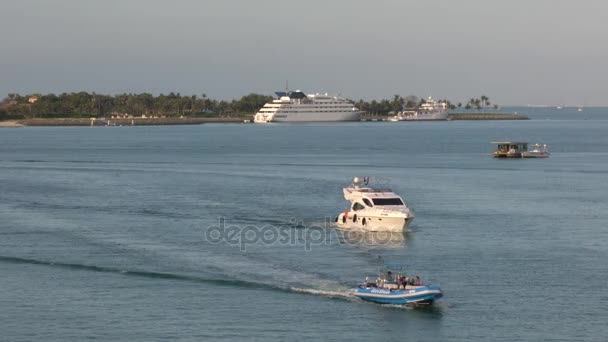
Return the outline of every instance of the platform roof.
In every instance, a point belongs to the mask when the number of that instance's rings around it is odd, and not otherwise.
[[[501,142],[490,142],[493,144],[513,144],[517,145],[518,144],[528,144],[528,142],[524,142],[508,141],[505,141]]]

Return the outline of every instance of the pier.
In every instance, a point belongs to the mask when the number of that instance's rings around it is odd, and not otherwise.
[[[518,114],[494,113],[452,113],[447,115],[450,120],[529,120],[529,116]]]

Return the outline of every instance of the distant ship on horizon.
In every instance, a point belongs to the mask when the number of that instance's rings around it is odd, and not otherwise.
[[[577,111],[580,112],[584,111],[585,106],[581,105],[570,105],[570,106],[563,104],[565,105],[554,105],[534,104],[529,104],[525,107],[532,108],[548,108],[562,110],[560,109],[571,108],[576,108]]]

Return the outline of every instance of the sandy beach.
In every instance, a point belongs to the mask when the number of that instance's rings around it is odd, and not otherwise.
[[[25,125],[23,125],[18,122],[14,120],[9,120],[11,121],[0,121],[0,127],[4,127],[13,128],[18,127],[22,127]]]

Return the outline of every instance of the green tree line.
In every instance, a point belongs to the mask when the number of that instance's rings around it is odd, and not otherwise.
[[[0,119],[4,118],[67,117],[105,117],[113,115],[154,116],[214,116],[251,115],[266,103],[272,100],[271,96],[252,94],[230,101],[209,99],[204,93],[200,96],[194,95],[185,96],[178,93],[161,94],[157,96],[147,93],[136,94],[102,95],[94,93],[78,92],[79,93],[48,94],[44,95],[38,94],[24,95],[10,94],[2,102],[0,109]]]
[[[252,115],[266,103],[272,100],[272,96],[256,94],[252,93],[230,101],[210,99],[205,94],[197,95],[182,95],[178,93],[161,94],[157,96],[147,93],[136,94],[128,93],[116,95],[106,95],[83,92],[51,94],[32,94],[28,95],[10,94],[0,103],[0,120],[32,118],[75,117],[106,117],[114,115],[153,116],[237,116]],[[353,101],[359,109],[372,115],[388,115],[399,111],[405,108],[415,108],[423,104],[426,99],[412,95],[403,97],[398,94],[389,99],[367,101],[363,100]],[[447,99],[439,100],[446,103],[450,109],[461,108],[472,110],[479,110],[488,108],[492,105],[487,96],[483,95],[478,98],[472,98],[463,105],[461,102],[454,104]]]
[[[404,97],[395,94],[391,99],[384,99],[379,101],[375,100],[369,101],[360,100],[354,102],[358,108],[372,115],[388,115],[392,112],[395,113],[405,109],[414,109],[426,102],[425,98],[412,95]],[[491,103],[489,97],[483,95],[478,98],[472,98],[464,104],[462,102],[454,103],[447,99],[438,100],[438,102],[445,102],[449,110],[460,108],[468,110],[484,110],[489,108],[498,109],[497,105]]]

